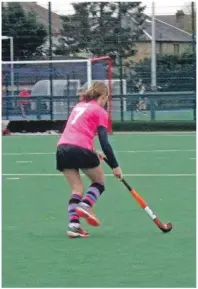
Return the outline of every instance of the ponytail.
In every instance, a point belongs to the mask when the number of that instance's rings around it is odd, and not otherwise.
[[[102,95],[108,95],[108,87],[102,82],[96,81],[90,86],[91,87],[87,89],[83,95],[84,100],[88,102],[92,100],[96,100],[97,99]]]

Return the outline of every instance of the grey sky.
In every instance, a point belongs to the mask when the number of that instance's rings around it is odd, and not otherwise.
[[[157,15],[163,15],[163,14],[167,15],[174,14],[179,10],[184,8],[189,2],[178,0],[170,1],[172,0],[168,0],[166,1],[156,1],[155,4],[155,10]],[[71,2],[85,2],[83,1],[69,1],[61,0],[57,0],[55,1],[51,1],[52,3],[52,11],[57,13],[60,14],[72,14],[73,10],[72,7]],[[147,7],[145,12],[148,14],[151,14],[151,9],[152,1],[142,1],[143,4]],[[47,8],[48,2],[46,1],[39,1],[38,4],[46,8]]]

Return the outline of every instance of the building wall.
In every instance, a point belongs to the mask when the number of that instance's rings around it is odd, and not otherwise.
[[[157,53],[162,54],[181,54],[187,51],[191,46],[191,44],[189,43],[157,43]]]
[[[191,48],[191,44],[189,43],[174,43],[158,42],[156,46],[156,53],[159,54],[181,54],[187,51],[188,51],[189,48]],[[143,59],[151,56],[151,42],[139,42],[141,43],[136,43],[136,52],[135,56],[131,57],[131,58],[134,62],[138,62]]]

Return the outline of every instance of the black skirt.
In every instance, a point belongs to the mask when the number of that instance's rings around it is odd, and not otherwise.
[[[66,169],[77,169],[75,170],[82,169],[89,169],[97,167],[100,165],[100,161],[96,153],[90,150],[80,147],[72,145],[66,144],[62,144],[57,147],[56,158],[56,169],[62,172]]]

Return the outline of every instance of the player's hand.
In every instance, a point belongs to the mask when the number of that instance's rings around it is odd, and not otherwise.
[[[122,171],[120,167],[116,167],[118,168],[113,169],[113,173],[115,177],[121,180],[122,180],[123,176],[123,175]]]
[[[105,158],[105,157],[103,153],[99,151],[96,151],[96,153],[101,161],[102,160]]]

